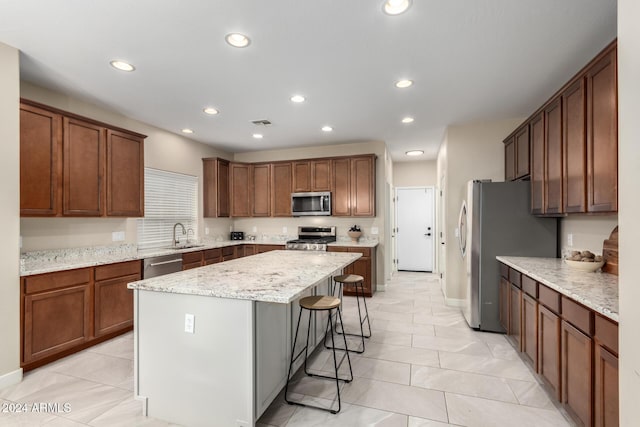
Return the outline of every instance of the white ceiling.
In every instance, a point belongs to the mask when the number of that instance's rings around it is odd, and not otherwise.
[[[413,0],[413,6],[403,15],[389,16],[382,12],[382,0],[0,0],[0,41],[21,49],[21,76],[25,80],[87,100],[175,133],[188,126],[196,131],[190,138],[234,152],[358,141],[385,140],[394,160],[407,160],[404,151],[416,149],[426,151],[420,159],[435,157],[447,125],[477,121],[528,116],[610,41],[616,37],[616,0]],[[252,44],[246,49],[234,49],[224,42],[225,34],[238,31],[249,35]],[[124,59],[138,67],[134,73],[121,73],[108,66],[111,59]],[[250,120],[269,119],[274,125],[261,130],[264,140],[251,138],[257,130]],[[416,83],[403,91],[394,87],[395,80],[408,77]],[[308,97],[304,104],[294,104],[288,99],[296,92]],[[206,116],[201,110],[210,105],[221,110],[218,116]],[[408,126],[399,121],[405,116],[416,117]],[[333,126],[332,134],[319,130],[325,124]]]

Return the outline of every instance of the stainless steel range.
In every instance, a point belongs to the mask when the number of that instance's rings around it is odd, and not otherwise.
[[[336,227],[324,227],[302,226],[298,226],[298,239],[289,241],[286,242],[286,249],[291,250],[325,251],[327,250],[327,244],[336,241]]]

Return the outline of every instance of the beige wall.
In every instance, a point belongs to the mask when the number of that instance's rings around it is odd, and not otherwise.
[[[22,377],[20,368],[19,317],[20,298],[19,293],[19,143],[19,51],[0,42],[0,114],[1,121],[0,132],[0,220],[5,234],[0,250],[0,360],[0,388],[20,381]]]
[[[437,160],[427,160],[429,161],[395,162],[393,164],[393,187],[418,187],[437,186]]]
[[[445,249],[445,269],[446,273],[444,290],[446,298],[452,303],[464,298],[466,289],[464,282],[465,275],[463,262],[455,235],[461,203],[466,196],[466,182],[472,179],[490,179],[494,181],[504,181],[504,152],[503,139],[519,125],[524,120],[519,118],[482,123],[453,126],[449,127],[439,155],[438,166],[443,169],[438,171],[439,177],[444,169],[445,183],[444,217],[445,225],[444,229]]]
[[[640,235],[640,222],[637,217],[640,210],[640,199],[638,189],[640,178],[640,145],[637,138],[640,133],[640,82],[637,78],[640,74],[640,28],[637,24],[640,20],[640,3],[636,0],[618,0],[618,63],[619,79],[618,83],[619,105],[619,180],[620,263],[619,292],[620,314],[619,332],[620,346],[620,425],[624,427],[637,426],[640,419],[640,407],[639,403],[640,389],[640,312],[638,305],[640,298],[640,269],[638,240]]]
[[[201,158],[206,157],[223,157],[231,160],[232,155],[205,144],[199,143],[170,132],[137,121],[89,103],[21,81],[20,88],[20,95],[25,98],[127,129],[147,135],[145,142],[145,166],[199,177],[199,204],[202,204],[202,167]],[[22,251],[71,247],[112,244],[112,231],[124,231],[127,243],[137,242],[136,229],[136,219],[103,218],[22,218],[21,223],[21,234],[23,238]],[[199,234],[203,236],[205,228],[209,228],[211,235],[227,235],[231,224],[229,219],[205,219],[201,217]],[[202,216],[202,207],[198,209]]]
[[[377,278],[379,287],[383,286],[389,278],[391,253],[385,248],[390,248],[389,235],[386,231],[388,220],[389,205],[388,188],[387,184],[390,184],[392,169],[391,162],[384,143],[376,141],[309,147],[304,147],[280,150],[269,150],[234,154],[234,160],[240,162],[276,161],[322,157],[343,156],[376,153],[376,218],[340,218],[336,217],[292,218],[260,218],[234,219],[234,229],[251,234],[254,226],[258,229],[257,234],[283,234],[282,227],[287,227],[287,234],[295,237],[299,225],[336,225],[338,235],[345,236],[348,229],[351,225],[357,224],[361,226],[365,235],[371,235],[371,227],[378,227],[378,233],[379,244],[377,252]]]
[[[602,254],[603,241],[608,238],[612,231],[618,224],[618,215],[606,215],[602,216],[571,216],[560,219],[560,247],[563,255],[570,250],[589,250],[597,254]],[[569,233],[573,235],[573,245],[569,247],[568,237]]]

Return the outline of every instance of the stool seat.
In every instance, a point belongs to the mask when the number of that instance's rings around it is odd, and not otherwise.
[[[364,281],[364,277],[359,275],[351,274],[348,274],[344,275],[335,276],[334,281],[345,284],[353,284],[357,283],[362,282]]]
[[[326,296],[311,296],[302,298],[299,302],[300,306],[306,309],[311,310],[330,310],[336,308],[340,306],[341,300],[337,298],[330,296]]]

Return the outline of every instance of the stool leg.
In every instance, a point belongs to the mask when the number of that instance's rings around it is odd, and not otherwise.
[[[363,320],[361,312],[360,301],[358,289],[362,289],[363,293],[363,300],[364,298],[364,291],[357,283],[355,287],[356,291],[356,297],[358,310],[359,320],[359,324],[361,332],[362,351],[357,353],[364,353],[365,349],[364,333],[363,328]]]
[[[345,351],[347,358],[350,371],[350,380],[346,382],[353,381],[353,377],[352,366],[350,361],[349,350]],[[341,314],[339,310],[338,309],[337,315],[338,315],[341,326],[343,327]],[[346,337],[344,333],[343,336],[343,340],[345,347],[346,350],[347,348]]]
[[[294,342],[292,348],[290,359],[290,364],[288,372],[287,381],[285,387],[285,392],[284,397],[286,402],[290,404],[297,403],[288,400],[287,396],[289,383],[291,376],[291,372],[293,364],[296,359],[294,355],[295,355],[295,351],[297,340],[302,313],[302,309],[300,309],[298,321],[294,338]]]
[[[305,349],[304,370],[305,374],[309,376],[310,374],[307,369],[308,347],[309,349],[309,338],[311,331],[311,321],[312,313],[310,310],[309,315],[308,328],[306,344]]]
[[[332,348],[334,364],[336,383],[338,402],[338,407],[337,411],[330,411],[335,414],[341,410],[341,403],[338,374],[338,368],[336,354],[336,350],[335,346],[334,337],[333,323],[329,321],[331,332]],[[331,316],[331,310],[328,315]],[[348,351],[347,354],[348,357]],[[350,365],[350,360],[349,363]]]
[[[361,285],[362,285],[361,289],[362,289],[364,308],[365,308],[365,318],[367,322],[368,328],[368,335],[364,335],[364,338],[370,338],[371,336],[371,327],[369,317],[368,310],[366,302],[366,298],[364,294],[364,284],[362,281]]]

